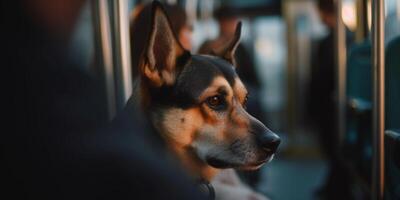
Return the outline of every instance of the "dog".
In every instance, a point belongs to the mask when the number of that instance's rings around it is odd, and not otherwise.
[[[161,4],[153,1],[151,21],[151,30],[139,63],[138,91],[136,93],[138,101],[136,103],[140,106],[155,130],[162,136],[168,147],[178,158],[193,176],[209,181],[222,169],[232,168],[246,170],[255,170],[272,159],[280,143],[280,138],[262,123],[247,112],[245,107],[248,96],[246,88],[236,73],[234,57],[235,50],[239,43],[241,31],[241,23],[238,23],[235,36],[229,44],[222,48],[215,51],[215,55],[193,55],[182,47],[171,28],[171,24]]]

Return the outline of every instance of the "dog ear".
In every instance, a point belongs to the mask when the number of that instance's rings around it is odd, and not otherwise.
[[[179,64],[180,58],[185,55],[190,55],[190,53],[184,49],[173,32],[171,24],[160,2],[154,1],[152,5],[152,15],[150,35],[139,65],[142,76],[146,78],[152,86],[157,87],[164,85],[170,85],[174,84],[177,72],[177,64]]]
[[[236,66],[235,56],[235,52],[240,42],[241,32],[242,27],[242,23],[240,22],[238,22],[236,26],[236,28],[234,36],[228,44],[228,45],[221,49],[216,51],[215,54],[220,56],[224,59],[231,63],[232,65]]]

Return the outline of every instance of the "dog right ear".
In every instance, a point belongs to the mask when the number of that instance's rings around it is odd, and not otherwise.
[[[225,46],[218,50],[214,51],[214,54],[219,56],[221,57],[232,64],[232,65],[236,66],[235,53],[238,46],[240,42],[241,32],[242,26],[242,22],[238,22],[236,26],[235,33],[233,37],[229,43]]]
[[[172,85],[175,81],[177,73],[177,64],[179,65],[180,58],[182,58],[185,54],[190,56],[190,53],[183,48],[176,37],[171,27],[172,27],[170,22],[162,6],[158,1],[154,1],[152,5],[152,12],[151,29],[149,39],[142,55],[141,60],[139,65],[142,77],[148,81],[153,87],[160,87],[163,85]]]

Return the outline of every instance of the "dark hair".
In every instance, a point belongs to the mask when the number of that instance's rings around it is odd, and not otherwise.
[[[213,12],[214,17],[218,20],[229,19],[229,18],[238,17],[240,14],[239,9],[235,7],[229,6],[222,6],[218,8]]]
[[[330,14],[334,14],[335,12],[335,4],[334,0],[318,0],[318,8],[322,11]]]
[[[151,8],[152,8],[151,4],[148,4],[143,7],[139,8],[140,9],[139,13],[135,16],[131,22],[130,27],[131,54],[132,64],[132,77],[136,77],[139,71],[138,67],[139,61],[147,41],[150,34],[151,24]],[[179,32],[187,23],[187,15],[184,9],[178,5],[173,5],[163,4],[163,7],[167,14],[169,18],[171,23],[172,29],[176,36],[178,36]]]

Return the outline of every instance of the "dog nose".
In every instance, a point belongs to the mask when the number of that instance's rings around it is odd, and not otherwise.
[[[264,151],[269,152],[267,153],[272,153],[276,152],[277,149],[281,141],[281,140],[277,134],[270,132],[268,132],[263,134],[258,137],[259,142]]]

